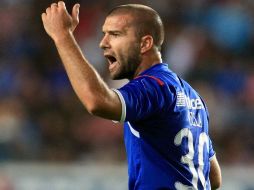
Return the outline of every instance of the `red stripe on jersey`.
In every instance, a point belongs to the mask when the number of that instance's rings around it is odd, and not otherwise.
[[[143,77],[148,77],[153,79],[161,86],[165,85],[164,84],[164,82],[160,80],[160,79],[153,76],[147,75],[140,75],[142,76],[137,76],[135,79]]]

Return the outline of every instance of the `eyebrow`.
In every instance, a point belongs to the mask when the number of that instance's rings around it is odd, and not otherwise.
[[[125,34],[126,32],[126,30],[121,31],[119,30],[110,30],[106,31],[102,31],[103,34],[107,33],[110,34]]]

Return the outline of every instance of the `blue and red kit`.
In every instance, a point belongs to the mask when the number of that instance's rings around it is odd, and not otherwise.
[[[211,189],[209,180],[210,160],[215,154],[208,132],[209,114],[206,106],[204,102],[197,92],[186,82],[169,69],[167,64],[161,63],[155,65],[141,73],[141,74],[121,88],[116,90],[122,104],[122,114],[121,121],[124,122],[124,137],[128,162],[129,186],[129,190],[194,190]]]

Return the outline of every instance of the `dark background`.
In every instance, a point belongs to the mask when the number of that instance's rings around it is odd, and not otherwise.
[[[98,0],[88,1],[77,1],[81,4],[80,13],[80,23],[75,33],[78,42],[83,52],[111,87],[119,87],[124,81],[113,82],[108,77],[107,64],[98,45],[102,36],[101,29],[106,13],[116,5],[127,3],[141,3],[151,6],[158,11],[164,21],[166,32],[166,40],[163,47],[163,60],[169,63],[169,67],[176,72],[198,90],[207,103],[210,114],[210,132],[218,158],[222,165],[231,165],[238,164],[247,165],[254,164],[254,68],[254,39],[253,24],[254,2],[250,0],[216,0],[204,0],[181,1],[177,0],[135,1]],[[125,161],[125,152],[122,140],[122,130],[121,125],[89,115],[74,93],[59,59],[53,43],[44,31],[41,20],[41,13],[54,1],[42,0],[1,0],[0,13],[0,162],[13,161],[45,161],[69,162],[93,159],[114,161],[119,162]],[[66,1],[69,11],[76,1]]]

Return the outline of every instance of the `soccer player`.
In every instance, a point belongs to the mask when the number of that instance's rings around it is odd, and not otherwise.
[[[162,62],[160,50],[164,37],[163,25],[158,13],[151,8],[143,5],[131,4],[119,6],[111,10],[105,20],[102,30],[104,34],[100,44],[108,63],[108,68],[112,79],[121,79],[126,78],[130,81],[120,89],[110,89],[82,53],[75,39],[73,32],[78,24],[79,20],[78,14],[80,5],[75,3],[72,10],[72,14],[68,14],[64,2],[52,3],[42,15],[42,19],[44,27],[49,36],[53,39],[72,85],[76,93],[86,108],[91,114],[112,120],[124,122],[124,137],[128,162],[129,190],[153,190],[174,189],[178,190],[207,189],[218,189],[221,184],[221,173],[208,131],[208,122],[209,118],[207,108],[204,102],[195,90],[186,82],[169,69],[167,64]]]

